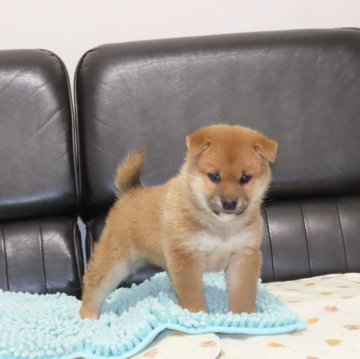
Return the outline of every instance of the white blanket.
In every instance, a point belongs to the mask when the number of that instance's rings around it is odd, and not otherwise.
[[[291,334],[267,336],[240,336],[220,335],[216,336],[213,334],[198,336],[181,335],[168,332],[164,334],[149,348],[133,358],[178,359],[213,359],[217,358],[226,359],[259,359],[264,358],[273,359],[326,359],[330,358],[343,359],[355,359],[360,358],[360,274],[356,273],[329,275],[299,280],[266,284],[267,289],[278,297],[287,305],[289,309],[299,314],[302,319],[308,323],[308,330]]]

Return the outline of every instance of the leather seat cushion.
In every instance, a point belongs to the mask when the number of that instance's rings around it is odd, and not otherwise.
[[[71,295],[80,296],[81,290],[81,279],[83,272],[83,266],[80,235],[75,219],[59,217],[39,218],[28,220],[5,222],[0,223],[0,289],[17,292],[46,293],[64,292]]]

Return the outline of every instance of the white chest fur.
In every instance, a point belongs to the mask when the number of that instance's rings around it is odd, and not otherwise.
[[[259,240],[253,230],[247,229],[235,234],[223,236],[209,232],[202,231],[195,234],[190,238],[189,243],[190,249],[194,252],[198,254],[203,261],[206,271],[217,271],[224,270],[228,264],[233,254],[245,253],[248,251],[258,248],[259,244]]]

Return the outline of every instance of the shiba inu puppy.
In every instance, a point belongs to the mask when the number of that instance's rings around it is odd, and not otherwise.
[[[261,244],[263,232],[263,222],[260,211],[262,200],[271,180],[269,162],[275,162],[277,143],[258,132],[244,127],[220,124],[203,128],[188,135],[186,141],[188,151],[184,162],[177,175],[162,185],[153,187],[143,187],[140,178],[144,162],[144,152],[132,152],[119,167],[116,179],[118,199],[110,210],[100,239],[95,246],[84,280],[82,303],[80,314],[81,318],[98,319],[105,297],[133,272],[148,262],[166,269],[172,282],[179,304],[190,311],[207,311],[202,278],[203,272],[225,270],[229,294],[229,309],[235,313],[256,311],[255,302],[257,283],[262,266]]]

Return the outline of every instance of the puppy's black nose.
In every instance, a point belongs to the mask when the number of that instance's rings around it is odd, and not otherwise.
[[[237,201],[235,200],[223,198],[222,201],[222,205],[225,210],[235,210],[237,205]]]

